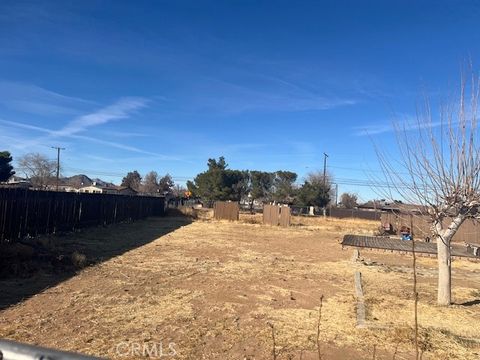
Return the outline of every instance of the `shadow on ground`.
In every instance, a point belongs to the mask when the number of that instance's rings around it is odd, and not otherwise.
[[[457,304],[461,306],[465,306],[467,307],[476,305],[480,304],[480,299],[476,299],[476,300],[469,301],[462,303]]]
[[[16,246],[13,256],[5,256],[8,251],[12,251],[4,248],[0,249],[0,253],[4,255],[0,258],[0,311],[72,277],[83,267],[97,264],[149,243],[156,239],[192,222],[191,218],[175,213],[174,216],[157,217],[130,223],[117,224],[106,227],[84,229],[80,232],[47,236],[36,239],[31,239],[28,243]]]

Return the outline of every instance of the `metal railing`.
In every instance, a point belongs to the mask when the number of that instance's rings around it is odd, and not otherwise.
[[[99,360],[100,358],[67,352],[54,350],[20,343],[9,340],[0,339],[0,359],[3,360]]]

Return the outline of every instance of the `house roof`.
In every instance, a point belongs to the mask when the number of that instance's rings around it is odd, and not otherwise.
[[[29,180],[25,178],[16,175],[12,175],[8,180],[7,182],[10,183],[29,182]]]
[[[422,205],[412,204],[394,203],[385,206],[381,209],[388,211],[396,211],[406,213],[426,213],[428,208]]]
[[[427,211],[426,207],[422,205],[412,204],[407,204],[399,202],[387,203],[384,201],[369,201],[365,203],[358,205],[358,209],[375,209],[385,211],[395,211],[407,213],[413,212],[422,213]]]

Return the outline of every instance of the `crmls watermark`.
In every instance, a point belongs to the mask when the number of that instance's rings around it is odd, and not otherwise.
[[[115,350],[117,357],[139,357],[160,358],[175,357],[177,354],[176,348],[176,344],[172,342],[167,343],[157,342],[146,342],[142,343],[138,342],[121,342],[116,344]]]

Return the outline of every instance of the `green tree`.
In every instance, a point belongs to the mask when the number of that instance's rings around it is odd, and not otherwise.
[[[208,159],[207,163],[209,170],[226,170],[228,166],[223,156],[222,156],[217,160],[212,158]]]
[[[128,172],[127,174],[122,180],[121,186],[129,187],[129,188],[139,192],[140,189],[142,177],[136,170],[132,172]]]
[[[289,203],[293,202],[296,190],[294,184],[297,179],[297,174],[293,172],[287,171],[278,171],[274,173],[273,187],[274,189],[273,198],[276,202]]]
[[[8,180],[9,178],[15,174],[15,171],[13,171],[13,166],[11,165],[12,159],[10,152],[6,151],[2,151],[1,153],[0,151],[0,182],[4,182]]]
[[[192,194],[192,197],[199,197],[198,193],[198,189],[194,182],[190,180],[189,179],[186,183],[187,190]]]
[[[326,207],[329,203],[331,199],[331,182],[328,176],[324,179],[323,174],[317,173],[312,173],[308,175],[307,179],[301,187],[298,192],[297,201],[299,205],[304,206],[309,206]]]
[[[228,165],[222,156],[218,160],[214,159],[209,159],[207,164],[208,166],[208,170],[195,176],[194,182],[188,181],[187,186],[194,196],[199,197],[208,202],[219,200],[225,201],[226,200],[239,201],[246,193],[248,189],[248,172],[244,171],[227,169]]]
[[[175,186],[174,182],[172,178],[169,174],[167,174],[161,178],[160,179],[158,182],[159,189],[160,193],[164,194],[169,194],[173,193],[174,186]]]

